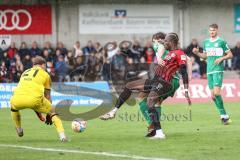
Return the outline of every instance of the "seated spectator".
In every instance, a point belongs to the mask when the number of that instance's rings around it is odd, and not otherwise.
[[[22,42],[19,50],[18,53],[20,55],[21,59],[25,59],[24,58],[28,53],[30,55],[31,54],[29,48],[28,50],[26,42]]]
[[[26,70],[32,67],[33,63],[32,64],[31,56],[27,54],[22,61],[24,68],[24,70]]]
[[[52,56],[49,55],[49,53],[48,49],[44,49],[43,52],[43,56],[42,56],[48,63],[48,61],[53,62],[53,60]]]
[[[72,76],[75,82],[76,81],[82,81],[84,78],[83,77],[85,73],[86,67],[85,62],[84,64],[84,60],[82,56],[80,56],[76,58],[75,67],[74,65],[74,70],[71,74],[70,76]]]
[[[5,52],[4,51],[3,56],[1,59],[2,62],[5,62],[4,66],[5,65],[8,69],[10,65],[10,57],[9,59],[8,54],[9,53]]]
[[[102,74],[101,72],[102,76],[102,79],[105,81],[109,81],[110,79],[110,60],[109,59],[105,57],[106,61],[104,63],[102,67]]]
[[[78,41],[77,41],[74,46],[74,47],[73,51],[74,57],[83,56],[83,52],[81,48],[80,42]]]
[[[22,63],[21,58],[17,53],[15,56],[16,67],[16,71],[20,73],[21,74],[24,70],[23,64]]]
[[[104,52],[103,48],[99,42],[96,42],[94,45],[94,47],[96,51],[95,55],[97,62],[96,68],[96,72],[98,72],[98,76],[101,76],[101,70],[103,66],[104,56]],[[99,79],[101,78],[99,77],[98,77]]]
[[[239,71],[240,67],[240,41],[238,41],[234,49],[233,50],[233,57],[234,55],[233,60],[233,68],[234,70],[238,69]]]
[[[40,56],[41,56],[42,51],[38,48],[38,45],[36,41],[35,40],[32,44],[32,48],[30,49],[31,57]]]
[[[55,77],[55,71],[53,63],[51,61],[47,61],[46,66],[46,70],[49,74],[52,79],[53,81]]]
[[[53,62],[55,65],[58,60],[58,58],[61,54],[61,50],[60,49],[56,49],[53,59]]]
[[[195,59],[192,55],[191,57],[192,65],[192,77],[193,79],[200,78],[201,77],[200,72],[200,67],[198,63],[196,63]]]
[[[96,52],[94,46],[93,47],[93,43],[90,39],[87,43],[87,47],[86,45],[83,49],[83,54],[86,55],[90,55],[88,54],[92,53]]]
[[[97,64],[98,66],[97,61],[97,59],[94,54],[93,52],[89,54],[88,59],[87,66],[87,70],[85,75],[85,79],[88,81],[95,81],[97,77],[98,74],[97,69]]]
[[[14,58],[15,54],[17,54],[18,50],[15,45],[15,42],[11,42],[11,44],[9,48],[8,48],[6,52],[7,52],[9,58],[12,59]]]
[[[48,52],[49,57],[53,57],[54,53],[54,49],[52,47],[50,42],[48,41],[44,43],[43,52],[45,50],[49,51]]]
[[[3,60],[0,67],[0,82],[3,83],[7,83],[9,81],[8,76],[8,70],[6,66],[6,64]]]
[[[56,50],[60,50],[60,54],[64,57],[66,56],[68,51],[67,50],[64,46],[62,42],[58,42],[57,45],[57,46]]]
[[[120,80],[124,78],[125,67],[126,63],[126,56],[121,53],[123,52],[119,51],[112,57],[111,61],[112,71],[112,76],[113,80]]]
[[[75,67],[75,59],[73,55],[73,52],[72,51],[68,51],[68,53],[66,57],[65,58],[65,62],[67,63],[68,69],[68,74],[72,80],[72,72],[74,71]],[[80,57],[79,55],[78,57]]]
[[[58,62],[57,60],[55,67],[55,71],[58,77],[58,82],[63,82],[67,79],[67,75],[68,69],[66,62],[65,63],[64,58],[61,54],[58,58]]]

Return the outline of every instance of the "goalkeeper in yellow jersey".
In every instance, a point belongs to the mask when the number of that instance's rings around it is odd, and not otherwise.
[[[10,100],[11,108],[11,115],[16,127],[16,130],[19,137],[23,137],[23,130],[21,125],[21,121],[20,110],[28,108],[34,110],[43,122],[44,118],[41,113],[46,114],[46,119],[45,124],[54,124],[59,135],[61,141],[65,141],[67,140],[65,135],[63,126],[61,120],[55,112],[55,108],[51,104],[51,99],[50,95],[51,91],[51,79],[48,73],[45,71],[46,67],[46,61],[42,57],[38,56],[33,59],[33,67],[27,70],[22,74],[19,82],[17,86],[14,90],[13,95]]]

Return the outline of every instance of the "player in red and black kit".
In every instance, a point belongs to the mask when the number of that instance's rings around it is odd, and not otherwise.
[[[164,41],[164,45],[166,49],[170,51],[164,59],[161,64],[156,67],[155,71],[155,75],[153,79],[142,79],[130,82],[127,83],[123,91],[120,95],[115,105],[115,108],[111,112],[107,113],[111,119],[111,114],[115,115],[114,112],[116,112],[120,107],[131,95],[133,90],[150,93],[148,95],[147,102],[149,109],[148,111],[151,119],[153,128],[156,133],[153,137],[149,137],[153,139],[157,138],[161,139],[166,137],[165,136],[162,131],[160,123],[158,116],[159,116],[154,106],[157,102],[160,95],[167,94],[172,88],[171,82],[173,75],[175,75],[176,71],[179,71],[182,76],[184,85],[185,92],[185,96],[190,104],[191,103],[188,92],[188,80],[187,65],[186,67],[187,61],[187,56],[182,50],[178,49],[178,42],[179,40],[177,34],[173,33],[168,33]]]

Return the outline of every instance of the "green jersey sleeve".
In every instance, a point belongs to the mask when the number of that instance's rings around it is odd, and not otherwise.
[[[223,40],[222,43],[222,48],[224,52],[225,53],[229,51],[230,51],[228,44],[227,45],[226,41]]]

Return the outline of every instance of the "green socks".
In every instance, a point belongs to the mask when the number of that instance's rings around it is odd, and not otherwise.
[[[145,100],[144,100],[139,103],[140,109],[141,112],[148,124],[150,125],[152,122],[150,117],[148,111],[147,101]],[[158,115],[160,121],[161,111],[161,107],[159,106],[160,107],[155,107],[156,110],[159,116]]]
[[[215,97],[214,101],[217,108],[221,116],[222,115],[226,115],[226,112],[224,108],[223,100],[221,95],[215,95]]]

